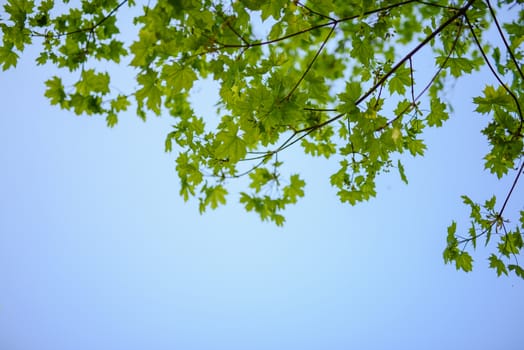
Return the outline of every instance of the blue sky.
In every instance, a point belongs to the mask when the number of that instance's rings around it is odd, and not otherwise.
[[[466,209],[458,196],[469,193],[475,200],[484,200],[494,193],[504,196],[511,179],[500,182],[483,171],[482,157],[488,147],[479,132],[486,120],[472,112],[471,95],[488,79],[483,75],[458,84],[447,96],[457,103],[454,117],[441,129],[430,130],[425,136],[429,147],[425,158],[406,158],[407,187],[394,172],[379,178],[378,197],[355,207],[340,204],[327,178],[334,166],[330,161],[303,158],[298,149],[288,151],[282,157],[307,180],[307,197],[286,212],[287,222],[283,228],[260,222],[257,216],[244,212],[233,193],[227,206],[199,216],[197,202],[184,203],[179,195],[173,154],[163,154],[164,137],[170,130],[170,118],[150,118],[145,124],[131,112],[123,114],[116,128],[108,130],[102,118],[77,117],[50,106],[43,96],[45,80],[55,72],[50,68],[34,67],[29,56],[14,70],[1,73],[0,164],[0,349],[12,350],[121,349],[233,350],[238,349],[521,349],[524,282],[515,278],[498,278],[487,266],[487,253],[481,249],[474,256],[476,264],[473,273],[465,274],[442,262],[446,226],[455,218],[464,230],[468,226]],[[523,186],[519,185],[507,213],[522,209]]]

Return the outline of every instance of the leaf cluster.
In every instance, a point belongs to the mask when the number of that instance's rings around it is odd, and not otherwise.
[[[461,269],[467,272],[472,270],[473,264],[473,259],[466,249],[470,243],[474,249],[477,247],[477,240],[483,239],[485,247],[489,245],[492,237],[496,237],[498,241],[496,248],[496,253],[491,253],[489,257],[489,267],[495,269],[498,276],[502,274],[508,275],[508,271],[513,273],[519,277],[524,278],[524,269],[519,265],[518,257],[523,247],[524,219],[524,211],[520,211],[520,221],[512,228],[508,227],[508,220],[504,219],[501,213],[495,211],[496,200],[495,196],[485,201],[482,205],[473,201],[468,196],[463,196],[463,201],[470,209],[470,213],[471,225],[468,231],[468,237],[463,237],[457,234],[457,226],[455,221],[448,228],[447,245],[443,253],[445,263],[455,263],[457,270]]]
[[[130,0],[85,0],[72,4],[67,1],[8,0],[0,17],[0,64],[4,70],[15,67],[20,55],[29,44],[40,44],[37,65],[52,65],[64,70],[64,75],[51,77],[46,83],[49,102],[78,115],[103,115],[111,128],[117,124],[118,116],[133,107],[139,117],[145,120],[148,115],[169,115],[172,119],[172,129],[165,139],[165,151],[176,153],[176,169],[180,182],[180,194],[186,200],[196,196],[201,212],[227,203],[229,180],[247,177],[248,186],[237,195],[245,209],[279,225],[284,224],[283,210],[304,196],[305,182],[297,171],[286,173],[284,152],[294,146],[311,157],[323,157],[339,165],[329,179],[341,201],[353,205],[376,196],[376,177],[395,169],[404,183],[408,181],[402,161],[408,156],[423,156],[426,148],[422,134],[429,127],[441,127],[450,117],[452,103],[443,97],[449,83],[486,68],[495,82],[486,85],[482,94],[473,99],[477,113],[488,120],[484,133],[490,146],[484,160],[486,168],[498,177],[514,174],[516,184],[522,171],[524,117],[522,110],[524,76],[522,72],[524,11],[519,1],[501,0],[494,6],[489,0],[445,1],[385,1],[337,0],[333,1],[185,0],[160,0],[146,4],[127,27],[116,20],[123,11],[136,5]],[[486,245],[494,234],[500,239],[496,254],[490,256],[490,264],[499,274],[511,271],[522,277],[518,263],[507,264],[506,258],[516,259],[522,244],[521,225],[509,231],[502,216],[514,185],[505,198],[503,206],[496,212],[494,199],[481,206],[464,197],[471,210],[472,228],[467,238],[458,237],[455,222],[449,228],[444,260],[465,271],[472,270],[473,259],[466,249],[470,241],[475,249],[477,237],[486,237]],[[202,116],[195,113],[191,99],[196,93],[193,85],[201,79],[211,79],[219,84],[219,97],[215,115]],[[129,62],[130,75],[135,76],[135,86],[124,93],[116,88],[107,65]],[[132,43],[123,41],[120,30],[133,26],[138,32]],[[516,7],[515,18],[500,22],[496,11]],[[499,40],[495,42],[484,37],[491,23]]]

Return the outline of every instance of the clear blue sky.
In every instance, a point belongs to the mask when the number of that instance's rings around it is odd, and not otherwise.
[[[340,204],[329,184],[330,161],[306,159],[292,149],[283,156],[308,181],[306,198],[287,211],[287,223],[282,229],[260,221],[256,215],[245,213],[233,194],[227,206],[200,216],[197,202],[184,203],[178,195],[178,181],[174,168],[174,155],[163,153],[164,136],[171,130],[169,117],[151,118],[145,124],[132,113],[123,114],[117,127],[108,130],[102,118],[77,117],[50,106],[43,97],[44,81],[55,72],[48,68],[35,68],[29,59],[22,60],[16,70],[0,73],[0,164],[0,350],[136,350],[365,349],[523,349],[524,282],[515,278],[498,278],[488,266],[486,251],[476,252],[474,273],[465,274],[442,262],[446,226],[455,218],[462,229],[467,229],[467,213],[458,196],[469,193],[475,200],[483,200],[495,192],[503,197],[510,180],[499,182],[483,171],[482,159],[487,145],[479,131],[486,120],[472,113],[471,93],[485,81],[486,77],[473,78],[455,87],[448,95],[457,103],[454,117],[441,129],[432,130],[425,135],[429,148],[425,157],[405,160],[410,184],[406,187],[394,172],[380,178],[377,198],[355,207]],[[521,183],[507,212],[522,209],[523,187]]]

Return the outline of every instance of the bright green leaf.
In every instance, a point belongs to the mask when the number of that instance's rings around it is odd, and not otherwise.
[[[499,259],[494,255],[496,254],[491,254],[491,255],[489,258],[490,263],[489,267],[492,268],[496,269],[497,276],[499,276],[503,273],[508,276],[508,272],[504,263]]]
[[[58,104],[62,104],[66,96],[64,91],[64,87],[60,78],[56,76],[46,81],[47,89],[45,93],[45,96],[50,99],[51,104],[55,105]]]
[[[455,259],[455,263],[457,270],[461,269],[466,272],[468,272],[472,270],[473,264],[472,266],[473,260],[470,254],[466,252],[460,252]]]
[[[17,62],[19,57],[17,53],[13,51],[12,46],[11,48],[4,46],[0,46],[0,63],[2,66],[3,71],[5,71],[10,68],[12,67],[16,67]]]
[[[217,136],[218,147],[215,150],[215,156],[219,159],[221,159],[227,162],[235,163],[244,158],[247,152],[246,145],[245,141],[238,134],[238,126],[232,124],[231,129],[224,130],[218,133]]]
[[[400,176],[402,181],[406,184],[408,184],[408,182],[407,178],[405,174],[405,170],[403,165],[399,159],[397,162],[397,166],[399,173]]]

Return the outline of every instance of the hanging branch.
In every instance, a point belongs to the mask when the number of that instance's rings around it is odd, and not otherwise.
[[[475,43],[481,54],[485,62],[492,74],[498,82],[506,91],[511,97],[514,101],[516,105],[518,114],[520,119],[520,125],[518,130],[517,135],[520,136],[524,122],[524,118],[522,110],[520,104],[519,100],[515,94],[502,80],[492,65],[479,40],[474,30],[474,28],[467,15],[465,15],[466,23],[467,23]]]
[[[128,2],[128,0],[122,0],[119,4],[100,20],[96,23],[88,27],[82,28],[77,29],[69,32],[51,34],[53,33],[45,33],[31,32],[31,36],[36,37],[49,37],[50,35],[54,38],[60,38],[64,36],[68,36],[80,33],[87,32],[93,33],[93,32],[107,20],[115,14],[122,6]]]

